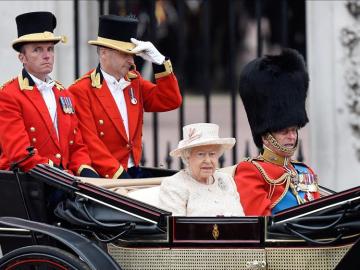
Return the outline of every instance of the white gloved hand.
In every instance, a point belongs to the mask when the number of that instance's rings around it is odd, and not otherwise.
[[[136,40],[138,39],[132,38],[131,37],[131,42],[137,46],[131,51],[133,52],[138,56],[142,57],[143,59],[159,65],[163,64],[165,60],[165,56],[160,53],[151,42],[147,41],[147,42]]]

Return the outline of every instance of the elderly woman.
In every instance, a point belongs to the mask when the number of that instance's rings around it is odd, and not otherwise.
[[[235,138],[219,138],[219,128],[217,124],[201,123],[197,123],[183,127],[184,139],[179,142],[177,149],[174,150],[169,154],[174,157],[181,157],[186,168],[163,181],[160,188],[159,199],[160,207],[171,212],[177,216],[242,216],[244,215],[239,196],[233,179],[230,175],[217,171],[218,159],[224,151],[233,147],[235,143]]]

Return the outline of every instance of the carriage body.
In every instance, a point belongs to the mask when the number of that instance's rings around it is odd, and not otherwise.
[[[272,217],[177,217],[168,212],[149,204],[92,184],[47,166],[39,165],[28,174],[0,171],[0,244],[2,253],[6,254],[25,246],[38,245],[49,245],[63,249],[87,262],[90,269],[104,269],[91,264],[91,255],[95,246],[106,251],[104,257],[109,263],[119,265],[109,269],[266,269],[270,270],[285,269],[341,269],[339,265],[344,262],[359,244],[360,230],[359,224],[360,187],[337,193],[321,188],[324,196],[319,200],[283,211]],[[89,241],[81,251],[70,239],[65,232],[76,234]],[[82,220],[83,216],[75,212],[84,210],[95,220]],[[159,169],[156,173],[160,176],[174,172]],[[59,215],[54,215],[54,209],[59,206],[59,201],[63,201],[63,208],[57,210]],[[79,221],[65,215],[65,211],[72,212]]]

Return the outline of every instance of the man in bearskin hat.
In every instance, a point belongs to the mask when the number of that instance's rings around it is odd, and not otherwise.
[[[99,58],[99,65],[79,79],[69,88],[76,100],[77,106],[77,112],[80,122],[80,127],[85,141],[89,148],[94,167],[102,177],[111,178],[133,178],[144,177],[139,166],[142,150],[142,134],[143,112],[161,112],[176,109],[181,105],[182,99],[177,80],[173,72],[171,62],[158,51],[151,42],[145,42],[135,39],[139,20],[130,16],[105,15],[100,17],[97,40],[89,40],[89,44],[97,46],[97,50]],[[139,72],[135,70],[134,59],[135,54],[152,63],[155,76],[155,84],[142,78]]]
[[[298,145],[298,130],[307,124],[308,119],[305,107],[309,80],[303,57],[297,51],[290,49],[284,49],[280,55],[269,55],[255,59],[246,65],[241,74],[240,79],[239,92],[245,108],[255,144],[259,148],[261,153],[258,157],[246,159],[238,164],[235,173],[235,180],[245,215],[256,215],[263,216],[272,215],[280,211],[315,199],[319,197],[317,178],[312,169],[303,163],[295,161],[292,157]]]
[[[99,177],[92,167],[87,148],[83,142],[77,125],[78,121],[74,113],[74,106],[69,92],[57,81],[52,80],[49,75],[52,71],[54,62],[54,45],[60,41],[65,42],[65,37],[53,35],[53,31],[56,26],[56,17],[50,12],[31,12],[16,16],[18,37],[11,46],[18,52],[19,61],[23,64],[23,68],[19,76],[12,79],[0,87],[0,143],[1,147],[0,168],[4,170],[19,168],[26,172],[38,164],[48,164],[60,168],[77,175],[91,177]]]

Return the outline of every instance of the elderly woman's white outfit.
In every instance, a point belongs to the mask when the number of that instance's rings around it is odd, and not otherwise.
[[[230,175],[216,171],[213,175],[214,180],[213,183],[209,184],[202,183],[194,179],[184,170],[182,170],[174,175],[163,180],[160,188],[159,199],[159,206],[163,209],[171,212],[175,216],[244,216],[243,210],[240,201],[239,195],[237,191],[235,183],[233,179]]]
[[[228,174],[216,171],[210,178],[211,183],[202,183],[191,177],[186,168],[171,177],[164,179],[161,185],[159,195],[159,207],[169,211],[175,216],[242,216],[244,215],[235,183],[232,177]],[[170,152],[170,156],[176,157],[180,157],[185,150],[200,146],[217,145],[221,147],[220,155],[226,150],[231,149],[235,143],[235,138],[219,138],[219,126],[211,123],[195,123],[183,127],[183,140],[180,141],[177,148]],[[190,164],[186,164],[188,168]]]

